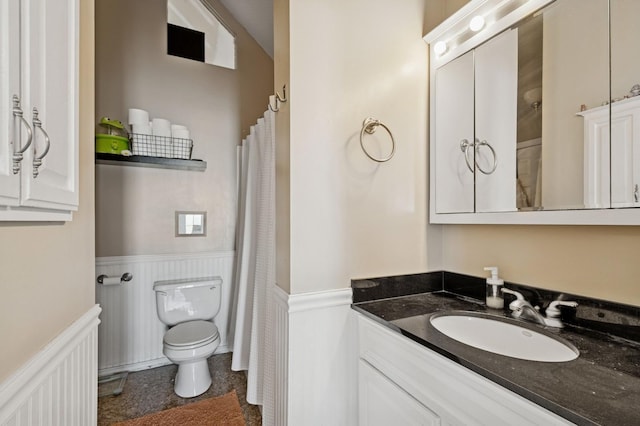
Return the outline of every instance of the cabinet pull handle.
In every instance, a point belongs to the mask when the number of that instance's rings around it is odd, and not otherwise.
[[[17,95],[13,95],[13,110],[12,110],[14,118],[19,118],[22,124],[26,127],[27,133],[27,143],[23,147],[16,150],[15,146],[20,147],[20,138],[17,143],[14,143],[13,162],[13,168],[12,166],[13,175],[19,173],[21,168],[21,161],[22,161],[24,152],[28,149],[31,144],[33,134],[31,128],[28,123],[23,116],[23,112],[20,106],[20,100]],[[14,140],[16,131],[14,126]]]
[[[469,162],[468,153],[470,147],[476,145],[472,143],[471,143],[466,139],[462,139],[460,142],[460,148],[461,150],[464,154],[466,164],[471,173],[474,173],[474,168],[470,161]]]
[[[479,142],[476,138],[475,147],[476,151],[480,151],[479,150],[481,146],[487,146],[490,150],[492,154],[493,158],[493,164],[491,169],[487,171],[483,169],[477,161],[477,155],[475,162],[477,167],[480,172],[486,175],[492,174],[496,170],[497,166],[497,155],[493,147],[485,140]]]
[[[634,201],[637,202],[639,201],[639,186],[640,185],[636,184],[634,186],[634,191],[633,195],[634,197]]]
[[[46,145],[44,151],[38,156],[36,152],[37,148],[37,145],[34,140],[34,144],[33,175],[34,179],[38,177],[39,173],[39,168],[43,162],[43,158],[48,154],[50,147],[50,139],[47,133],[42,126],[42,123],[38,116],[38,110],[34,106],[33,111],[33,124],[34,130],[39,129],[44,136]]]

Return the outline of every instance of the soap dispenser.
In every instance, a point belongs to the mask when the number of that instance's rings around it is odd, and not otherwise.
[[[504,283],[504,281],[498,277],[498,267],[485,267],[484,270],[491,271],[491,277],[486,279],[486,303],[487,307],[495,309],[504,309],[504,301],[501,289]]]

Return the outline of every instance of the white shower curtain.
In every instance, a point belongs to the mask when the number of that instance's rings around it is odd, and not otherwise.
[[[232,313],[230,334],[233,344],[232,371],[247,370],[247,402],[262,405],[268,410],[273,406],[273,401],[267,400],[274,392],[264,392],[273,385],[272,368],[264,368],[270,363],[271,351],[269,347],[271,327],[271,315],[268,311],[268,286],[275,284],[275,114],[269,108],[251,129],[239,148],[238,201],[238,212],[236,242],[236,260],[234,294],[234,309]]]

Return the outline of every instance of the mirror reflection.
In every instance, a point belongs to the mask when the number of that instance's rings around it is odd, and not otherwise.
[[[176,236],[206,236],[206,212],[194,212],[178,211],[176,214]]]
[[[604,176],[608,174],[607,138],[601,122],[594,131],[599,133],[599,140],[594,142],[583,112],[596,108],[608,109],[609,93],[609,46],[608,0],[558,0],[519,24],[518,79],[517,206],[518,210],[543,209],[547,210],[593,208],[605,208],[610,206],[609,197],[593,192],[607,186]]]
[[[640,207],[639,197],[640,171],[640,54],[638,48],[640,37],[640,26],[637,21],[640,11],[640,2],[636,0],[611,0],[611,99],[611,135],[610,158],[611,164],[610,187],[611,207]],[[603,196],[608,196],[605,185]]]

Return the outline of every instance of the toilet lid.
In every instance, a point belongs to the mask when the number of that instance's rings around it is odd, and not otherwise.
[[[173,346],[190,346],[199,344],[209,340],[213,340],[218,337],[218,329],[212,322],[201,320],[196,320],[178,324],[166,332],[164,336],[164,343]]]

